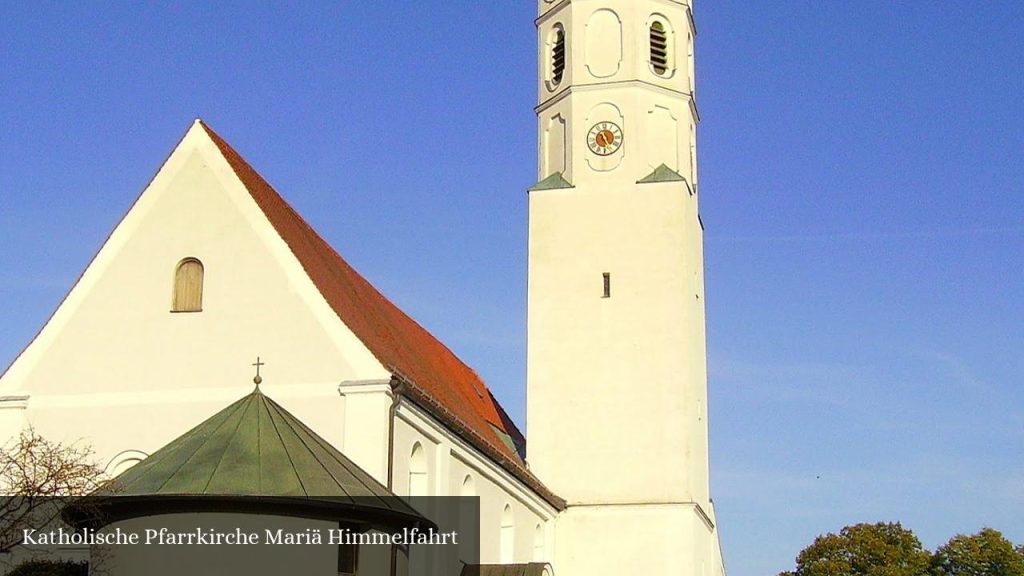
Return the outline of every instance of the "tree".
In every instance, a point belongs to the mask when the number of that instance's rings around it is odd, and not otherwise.
[[[19,565],[15,569],[8,573],[8,576],[87,576],[89,572],[88,567],[88,563],[82,562],[58,561],[34,560]]]
[[[898,523],[863,524],[844,527],[839,534],[830,533],[819,537],[799,554],[796,560],[796,570],[783,573],[778,576],[924,576],[928,574],[931,556],[923,547],[913,532],[904,528]]]
[[[955,536],[937,550],[933,559],[933,573],[937,576],[1024,576],[1024,555],[1021,548],[1016,549],[999,531],[989,528],[984,528],[979,533],[970,536],[964,535]]]
[[[0,450],[0,553],[8,552],[22,541],[23,529],[39,529],[57,520],[61,507],[56,499],[83,496],[97,489],[103,479],[103,470],[92,462],[92,452],[90,448],[77,445],[67,445],[45,439],[30,428],[24,431]]]

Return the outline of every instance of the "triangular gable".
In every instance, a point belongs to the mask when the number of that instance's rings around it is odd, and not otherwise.
[[[121,355],[117,362],[95,361],[104,370],[145,381],[158,379],[181,368],[180,363],[141,373],[128,368],[133,350],[111,347],[117,344],[103,341],[102,336],[119,332],[124,342],[125,318],[131,316],[131,310],[108,309],[106,317],[95,314],[97,293],[110,288],[110,276],[119,274],[123,289],[135,291],[124,303],[131,303],[140,298],[155,298],[160,301],[149,306],[153,316],[140,324],[152,324],[152,319],[169,314],[170,302],[161,301],[170,295],[168,274],[173,270],[174,261],[164,268],[126,275],[123,263],[127,253],[135,252],[133,263],[145,262],[147,254],[138,255],[140,241],[154,229],[154,219],[167,224],[165,213],[169,206],[178,211],[189,202],[180,197],[190,194],[196,210],[203,210],[220,225],[235,226],[233,233],[190,225],[197,216],[178,217],[172,235],[182,239],[202,234],[223,246],[222,234],[233,239],[242,235],[249,241],[247,249],[221,246],[222,259],[236,258],[235,252],[244,251],[244,258],[259,258],[260,273],[276,281],[278,298],[287,298],[291,310],[300,310],[305,329],[295,331],[295,336],[316,339],[320,350],[335,358],[343,358],[350,372],[370,378],[387,378],[390,374],[329,308],[286,244],[281,239],[218,148],[197,119],[106,240],[46,323],[0,377],[0,393],[34,393],[41,384],[51,388],[58,379],[51,367],[69,360],[63,352],[73,348],[64,342],[96,339],[86,343],[93,354],[117,350]],[[105,383],[119,379],[85,371],[77,381]],[[249,376],[247,366],[234,357],[229,370],[242,370],[241,378],[227,377],[220,381],[242,381]],[[255,308],[246,315],[257,319],[268,313]],[[196,180],[195,186],[181,182],[187,175]],[[255,329],[239,322],[237,332]],[[180,256],[197,255],[184,248]],[[289,358],[289,362],[306,362],[300,358]],[[156,282],[157,286],[147,286],[145,282]],[[188,386],[194,379],[180,382]],[[78,365],[63,369],[78,370]],[[169,237],[166,228],[160,234]],[[218,269],[211,266],[211,275]]]
[[[663,163],[656,168],[652,173],[637,182],[639,184],[670,182],[685,182],[685,178],[683,177]]]
[[[568,189],[573,188],[572,184],[566,180],[561,172],[556,172],[528,188],[528,192],[537,191],[559,189]]]

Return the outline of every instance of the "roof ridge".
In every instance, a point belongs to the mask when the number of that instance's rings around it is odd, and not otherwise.
[[[278,403],[268,398],[270,405],[291,425],[302,431],[347,472],[378,499],[383,501],[383,497],[376,494],[378,488],[388,489],[371,476],[370,476],[342,453],[328,443],[319,435]],[[314,454],[317,461],[323,465],[325,470],[335,481],[340,483],[338,477]],[[370,485],[359,476],[366,475],[370,481],[377,485]],[[339,454],[343,458],[338,458]]]
[[[487,455],[493,450],[508,457],[513,466],[526,469],[522,457],[504,442],[492,426],[513,437],[513,445],[525,443],[522,432],[508,417],[480,376],[453,351],[418,322],[395,305],[353,267],[303,219],[301,215],[233,148],[204,122],[200,124],[277,234],[285,243],[309,279],[339,319],[386,369],[399,372],[422,387],[425,393],[461,419],[478,434],[478,448]],[[486,394],[477,394],[476,389],[484,390]]]
[[[294,459],[279,429],[275,420],[270,413],[271,406],[266,402],[269,398],[261,394],[265,400],[263,405],[267,410],[271,424],[281,443],[282,449],[287,457],[292,470],[296,471],[295,476],[300,487],[304,495],[308,497],[311,496],[303,481],[301,474],[297,473],[298,468],[296,467]]]
[[[275,402],[271,402],[267,404],[268,408],[276,411],[278,415],[288,426],[289,430],[294,437],[317,463],[320,467],[336,484],[343,489],[347,498],[352,499],[353,497],[348,490],[344,488],[339,480],[327,467],[316,452],[310,447],[303,435],[300,435],[294,424],[296,420],[279,405]],[[306,430],[301,431],[306,432]]]

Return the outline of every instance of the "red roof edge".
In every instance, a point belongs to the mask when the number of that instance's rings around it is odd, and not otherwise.
[[[495,429],[507,434],[516,446],[525,445],[525,438],[476,373],[430,333],[391,302],[348,264],[226,141],[204,123],[199,122],[279,235],[284,240],[314,284],[339,318],[363,343],[380,362],[414,390],[413,398],[434,416],[451,427],[471,444],[557,507],[564,507],[565,502],[555,495],[530,473],[521,457],[500,439]]]

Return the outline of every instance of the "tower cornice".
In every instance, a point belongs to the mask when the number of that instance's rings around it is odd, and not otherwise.
[[[617,87],[638,87],[645,88],[664,95],[687,98],[692,113],[696,121],[701,121],[693,93],[668,88],[654,83],[639,79],[620,81],[596,84],[572,85],[556,93],[546,100],[535,107],[534,112],[539,115],[573,94],[604,90]]]
[[[534,20],[535,26],[539,27],[561,10],[565,6],[573,2],[573,0],[560,0],[546,8],[543,14],[540,15]],[[686,6],[691,31],[695,36],[696,32],[695,21],[693,17],[692,8],[689,1],[675,0],[652,0],[653,2],[667,6],[680,5]]]

